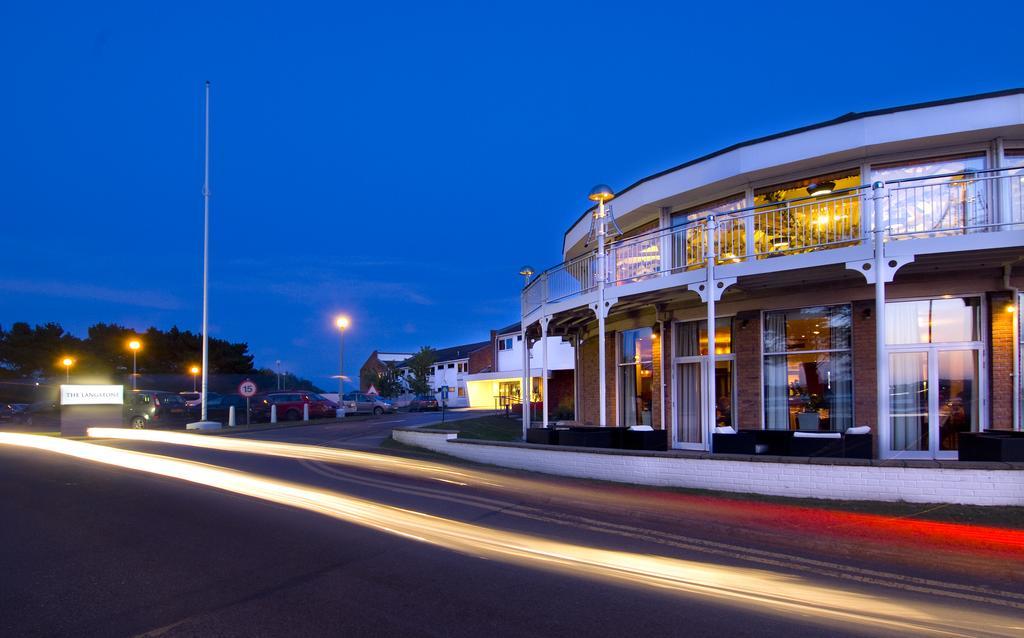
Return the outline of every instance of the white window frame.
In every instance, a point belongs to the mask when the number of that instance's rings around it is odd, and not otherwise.
[[[699,444],[691,443],[683,443],[678,440],[678,410],[679,406],[677,368],[678,364],[701,363],[701,391],[706,393],[706,366],[710,355],[677,356],[675,351],[677,346],[676,325],[694,322],[707,322],[706,318],[695,318],[672,321],[670,325],[670,332],[672,341],[671,356],[671,391],[672,405],[671,446],[676,449],[689,449],[706,450],[710,448],[710,434],[715,430],[703,422],[706,418],[706,410],[702,410],[703,441]],[[730,322],[731,337],[729,354],[714,354],[714,362],[725,361],[731,362],[732,390],[731,400],[733,423],[737,425],[738,411],[737,367],[735,345],[736,314],[716,315],[716,320],[728,318]]]

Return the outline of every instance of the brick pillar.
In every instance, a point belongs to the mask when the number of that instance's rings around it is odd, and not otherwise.
[[[609,426],[614,426],[619,424],[619,416],[617,410],[617,394],[616,390],[617,370],[616,360],[617,348],[617,332],[609,330],[606,336],[606,377],[607,381],[606,392],[606,413],[608,422],[600,425]],[[599,372],[598,371],[595,365],[595,372]]]
[[[871,427],[877,438],[877,399],[876,328],[876,320],[874,316],[874,300],[857,301],[852,304],[852,362],[854,403],[853,426],[867,425]]]
[[[990,428],[995,429],[1013,429],[1013,394],[1014,324],[1016,314],[1005,309],[1013,303],[1010,292],[989,293],[990,340],[991,348],[989,359],[990,363]]]
[[[760,313],[756,311],[749,311],[738,313],[734,321],[734,334],[732,347],[736,357],[737,408],[738,414],[734,422],[742,429],[761,429],[761,395],[762,391],[761,330]]]
[[[597,423],[599,417],[598,402],[599,392],[597,383],[598,359],[598,343],[596,337],[591,336],[580,342],[579,353],[578,383],[580,402],[578,409],[578,419],[582,424],[593,425]]]

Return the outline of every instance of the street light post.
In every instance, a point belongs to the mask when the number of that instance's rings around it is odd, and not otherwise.
[[[66,383],[70,384],[70,367],[74,364],[75,360],[70,357],[64,357],[61,363],[65,366],[66,370]]]
[[[200,371],[199,366],[193,365],[190,370],[193,376],[193,392],[195,393],[197,390],[197,376]]]
[[[607,407],[606,398],[607,394],[606,363],[606,348],[605,325],[606,321],[605,287],[607,279],[607,267],[605,249],[607,226],[607,214],[606,202],[612,199],[615,195],[611,188],[603,184],[598,184],[591,191],[587,198],[597,203],[597,207],[594,212],[597,221],[596,228],[598,240],[597,265],[597,291],[598,295],[597,316],[598,321],[599,395],[599,423],[601,427],[607,427]]]
[[[335,323],[340,332],[339,365],[339,379],[338,408],[335,415],[339,418],[345,418],[344,393],[344,334],[346,330],[350,325],[350,320],[347,316],[341,315],[336,318]]]
[[[141,343],[137,340],[131,340],[128,345],[133,354],[133,362],[132,385],[133,391],[136,390],[137,368],[137,353],[141,346]]]

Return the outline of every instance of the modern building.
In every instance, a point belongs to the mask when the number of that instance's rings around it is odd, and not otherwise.
[[[491,364],[489,341],[484,341],[435,350],[435,361],[431,368],[429,380],[436,397],[440,402],[443,398],[442,388],[447,388],[447,407],[469,407],[470,403],[467,388],[467,379],[472,369],[481,369]],[[404,361],[398,365],[406,376],[410,370]]]
[[[473,368],[466,381],[471,407],[498,409],[521,404],[522,400],[524,343],[521,324],[518,322],[498,330],[492,330],[490,343],[493,365]],[[548,386],[551,394],[550,407],[553,418],[575,420],[575,352],[572,343],[560,337],[547,337],[547,346],[549,359],[547,369]],[[530,399],[531,403],[540,403],[544,385],[542,381],[543,372],[541,362],[543,355],[543,344],[532,340],[529,350]]]
[[[528,337],[560,336],[578,342],[579,421],[601,425],[648,425],[667,430],[674,448],[709,450],[714,427],[835,432],[866,424],[873,430],[877,458],[956,458],[959,433],[987,429],[1021,429],[1019,291],[1024,274],[1024,89],[860,113],[735,145],[640,180],[614,195],[599,188],[591,197],[598,202],[565,231],[561,263],[535,276],[522,293],[523,333]]]

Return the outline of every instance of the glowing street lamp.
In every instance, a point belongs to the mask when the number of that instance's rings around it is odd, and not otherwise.
[[[197,376],[200,371],[200,366],[194,365],[190,367],[190,371],[193,376],[193,392],[197,392]]]
[[[335,324],[339,330],[340,334],[339,369],[339,390],[338,399],[339,405],[336,414],[338,418],[345,418],[344,395],[344,335],[350,324],[350,318],[344,315],[338,315],[335,320]]]
[[[137,340],[131,340],[128,344],[129,349],[133,352],[133,364],[132,387],[134,391],[136,388],[137,364],[137,352],[141,347],[141,343]]]
[[[68,357],[64,357],[60,363],[66,368],[66,382],[70,384],[70,368],[75,362],[74,358]]]
[[[519,274],[524,277],[524,287],[528,286],[531,278],[535,272],[535,271],[531,266],[525,265],[520,269]]]

